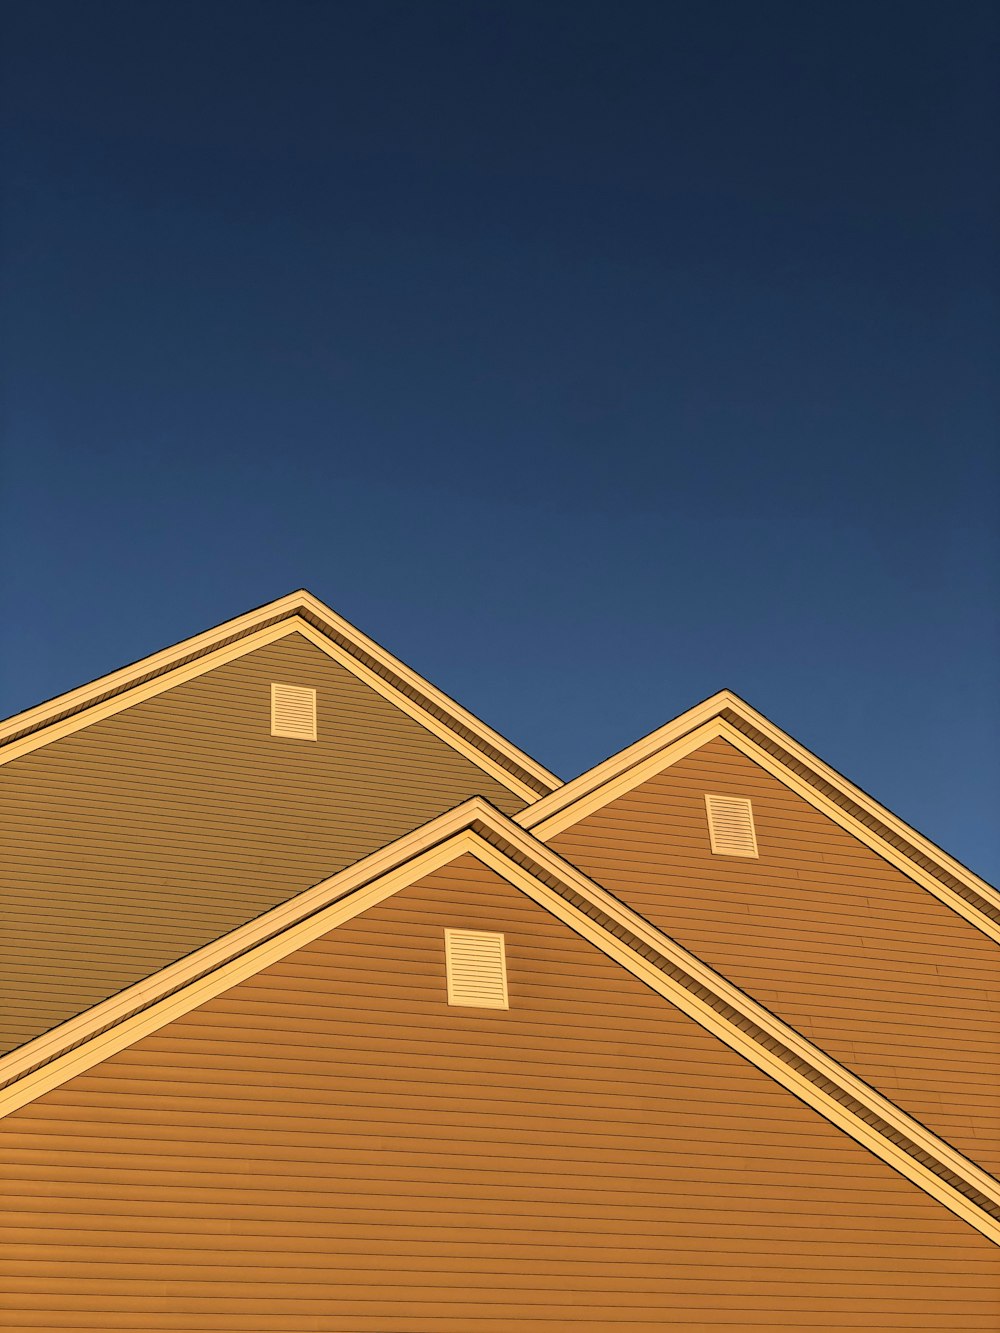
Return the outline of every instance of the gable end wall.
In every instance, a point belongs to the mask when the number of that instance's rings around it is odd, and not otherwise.
[[[997,1101],[1000,1049],[995,1003],[1000,983],[999,953],[990,939],[727,742],[719,737],[552,838],[551,846],[634,909],[989,1172],[1000,1176],[1000,1112]],[[705,810],[705,792],[750,797],[760,857],[736,858],[712,854]]]
[[[0,887],[5,901],[5,928],[0,946],[0,1051],[9,1050],[283,901],[477,793],[510,814],[524,807],[521,799],[295,633],[0,767]],[[270,686],[273,680],[317,689],[319,730],[316,743],[270,736]]]
[[[1000,1251],[468,855],[9,1116],[0,1126],[0,1144],[11,1185],[0,1225],[5,1241],[2,1279],[12,1328],[319,1331],[361,1333],[506,1333],[512,1327],[558,1333],[581,1329],[993,1329],[999,1313]],[[447,1005],[442,932],[446,927],[504,931],[511,1008],[471,1010]]]

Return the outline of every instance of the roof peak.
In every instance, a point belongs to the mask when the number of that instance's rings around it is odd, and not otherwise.
[[[300,588],[110,673],[21,712],[0,723],[0,764],[139,700],[139,689],[144,697],[178,682],[178,673],[184,668],[187,678],[214,665],[222,652],[244,641],[249,652],[266,631],[283,622],[298,619],[304,632],[310,628],[337,649],[337,653],[371,681],[375,677],[419,709],[439,729],[443,727],[456,743],[473,750],[509,776],[508,785],[530,802],[562,785],[559,778],[341,616],[307,589]]]

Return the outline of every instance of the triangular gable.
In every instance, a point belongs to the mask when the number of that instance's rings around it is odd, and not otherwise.
[[[722,691],[534,803],[518,815],[517,821],[545,842],[717,737],[723,738],[990,937],[1000,943],[1000,893],[863,792],[730,691]]]
[[[298,632],[365,683],[528,802],[558,789],[562,781],[303,589],[295,592],[8,719],[0,728],[0,765],[287,635]]]
[[[995,1111],[1000,1041],[986,993],[998,962],[996,943],[726,740],[718,736],[550,839],[547,844],[731,981],[994,1175],[1000,1171],[1000,1128]],[[748,816],[756,855],[739,842],[736,854],[713,843],[710,805]]]
[[[510,1333],[511,1329],[643,1328],[782,1325],[805,1317],[810,1327],[930,1325],[993,1328],[1000,1269],[998,1247],[717,1039],[471,854],[406,888],[0,1122],[5,1170],[6,1303],[49,1329],[115,1321],[137,1330],[194,1321],[198,1328],[340,1329],[347,1333]],[[454,1007],[447,1001],[445,931],[504,932],[511,1008]]]
[[[471,855],[517,888],[707,1030],[989,1238],[1000,1244],[1000,1184],[701,962],[480,798],[475,798],[365,860],[29,1044],[0,1062],[0,1115],[17,1109],[349,920],[460,857]]]

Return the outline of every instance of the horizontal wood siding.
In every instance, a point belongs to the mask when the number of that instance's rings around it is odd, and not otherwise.
[[[6,1176],[2,1284],[8,1329],[369,1333],[505,1333],[510,1330],[823,1329],[995,1330],[1000,1320],[1000,1250],[468,856],[13,1114],[0,1124],[0,1148]],[[444,928],[504,931],[511,1009],[464,1009],[446,1004]]]
[[[0,1052],[10,1049],[237,926],[478,792],[510,814],[525,802],[297,634],[293,634],[0,767],[0,888],[5,906],[0,956]],[[319,736],[316,742],[272,737],[270,685],[275,682],[316,688]]]
[[[718,738],[554,838],[551,845],[650,920],[987,1170],[1000,1175],[1000,952],[992,941],[724,740]],[[751,798],[760,858],[732,858],[711,853],[704,798],[707,792]]]

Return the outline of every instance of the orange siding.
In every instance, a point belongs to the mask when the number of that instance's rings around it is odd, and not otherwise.
[[[0,887],[6,902],[0,952],[0,1051],[12,1048],[229,930],[478,792],[511,814],[525,803],[296,633],[0,767]],[[318,741],[299,741],[270,736],[270,682],[315,686],[318,692]]]
[[[1000,1253],[997,1248],[468,856],[6,1118],[0,1129],[7,1181],[2,1282],[11,1329],[322,1331],[329,1333],[505,1333],[512,1329],[824,1329],[994,1330],[1000,1321]],[[511,1010],[450,1008],[445,1002],[444,927],[505,931]]]
[[[995,1009],[1000,990],[1000,956],[992,941],[729,744],[719,738],[552,839],[552,846],[654,923],[986,1169],[1000,1174],[1000,1036]],[[758,860],[711,854],[704,793],[751,797],[760,855]]]

